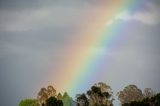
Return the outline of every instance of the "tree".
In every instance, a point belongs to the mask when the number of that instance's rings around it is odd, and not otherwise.
[[[123,89],[124,90],[117,93],[118,97],[119,101],[120,99],[121,104],[133,102],[131,101],[139,101],[143,99],[143,95],[141,90],[135,85],[129,85],[127,86]]]
[[[83,94],[79,94],[76,96],[77,100],[75,101],[77,101],[77,105],[80,106],[89,106],[89,104],[88,99],[84,93]]]
[[[62,100],[58,100],[54,97],[51,97],[47,99],[46,102],[46,106],[63,106]]]
[[[85,94],[81,94],[77,95],[77,105],[82,106],[87,106],[88,102],[89,104],[89,106],[112,106],[113,98],[112,94],[113,94],[111,90],[111,87],[108,85],[102,82],[99,82],[99,83],[92,86],[90,90],[87,91],[86,96]],[[86,104],[86,105],[83,104],[87,103]]]
[[[49,85],[47,88],[47,93],[48,97],[54,96],[52,97],[56,96],[56,91],[53,86]]]
[[[63,98],[61,93],[58,93],[57,98],[58,100],[62,100],[62,98]]]
[[[98,105],[105,106],[111,106],[112,104],[113,98],[112,94],[113,96],[112,90],[111,92],[111,87],[108,85],[102,82],[98,82],[100,83],[94,85],[94,86],[91,87],[91,90],[87,91],[88,97],[89,97],[89,101],[91,105],[97,105],[100,106]]]
[[[72,101],[73,101],[71,97],[69,96],[67,92],[65,92],[62,98],[63,104],[65,106],[71,106],[72,105]]]
[[[20,101],[19,106],[39,106],[38,101],[34,99],[24,99],[26,100],[21,100],[21,103]]]
[[[111,87],[105,83],[103,82],[99,82],[97,86],[100,87],[102,93],[103,92],[111,92]]]
[[[143,93],[144,97],[145,98],[150,98],[155,95],[155,92],[150,88],[145,88],[144,91],[144,95]]]
[[[157,94],[149,98],[144,98],[143,100],[139,101],[133,101],[129,103],[125,103],[121,105],[124,106],[160,106],[160,93],[158,94]]]
[[[50,85],[46,88],[40,88],[42,89],[38,92],[37,99],[38,100],[40,105],[44,105],[47,99],[51,97],[55,97],[56,95],[56,91],[53,86]]]
[[[57,104],[57,99],[55,97],[51,97],[47,99],[46,102],[46,106],[56,106],[57,105],[56,102]]]
[[[63,101],[61,100],[57,100],[57,106],[63,106]]]
[[[47,90],[46,88],[41,88],[41,89],[38,93],[37,99],[40,105],[45,104],[46,99],[48,99]]]

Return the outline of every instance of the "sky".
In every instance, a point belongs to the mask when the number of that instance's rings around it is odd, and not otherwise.
[[[37,92],[43,87],[47,87],[47,85],[53,85],[57,91],[63,92],[66,91],[73,97],[78,93],[86,92],[93,84],[102,81],[110,85],[116,95],[116,92],[123,89],[127,85],[134,84],[143,90],[145,88],[149,87],[158,92],[160,92],[160,48],[159,50],[160,42],[160,12],[160,0],[133,0],[136,6],[132,8],[125,4],[127,0],[13,0],[0,0],[0,86],[0,105],[5,106],[17,106],[20,100],[27,98],[36,98]],[[112,33],[116,33],[113,38],[109,41],[108,45],[102,45],[98,46],[93,42],[99,42],[95,39],[104,39],[99,32],[105,32]],[[76,71],[86,64],[88,68],[78,71]],[[114,30],[119,25],[123,27],[120,31]],[[97,64],[84,61],[87,59],[90,61],[94,60]],[[109,32],[108,29],[113,29],[113,32]],[[87,57],[92,55],[91,59]],[[80,78],[84,75],[83,80]],[[81,76],[78,74],[83,73]],[[123,7],[123,9],[118,9]]]

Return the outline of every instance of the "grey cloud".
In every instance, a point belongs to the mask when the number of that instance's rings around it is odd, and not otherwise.
[[[0,31],[17,31],[17,32],[33,30],[38,30],[46,28],[65,27],[76,27],[80,24],[83,19],[85,19],[84,11],[88,11],[95,7],[93,7],[88,5],[86,1],[85,0],[81,1],[72,1],[74,0],[65,1],[49,0],[43,1],[45,0],[26,1],[22,0],[23,1],[18,0],[12,1],[6,0],[8,1],[1,1],[1,5],[0,7],[3,9],[0,9]]]
[[[2,15],[0,17],[1,18],[0,23],[0,30],[3,31],[21,31],[38,30],[43,28],[47,28],[64,27],[69,27],[73,26],[78,25],[78,22],[82,20],[84,18],[82,15],[83,10],[78,9],[66,8],[49,8],[45,7],[47,8],[36,9],[38,10],[26,11],[0,11],[0,12]]]
[[[21,36],[11,35],[7,36],[5,35],[4,37],[0,36],[1,37],[0,54],[0,77],[1,91],[0,91],[4,96],[0,99],[4,101],[3,102],[1,101],[0,105],[11,106],[17,106],[19,101],[23,98],[34,97],[38,90],[42,85],[41,84],[47,80],[46,75],[47,77],[50,72],[48,67],[55,67],[53,68],[54,70],[58,62],[63,57],[59,49],[63,47],[61,46],[60,46],[53,40],[57,37],[53,36],[40,35],[34,36],[30,35],[30,36],[25,35]],[[52,64],[52,61],[54,61],[57,60],[56,64]],[[10,100],[9,102],[7,101]]]
[[[44,4],[46,3],[42,0],[13,0],[15,1],[11,0],[1,0],[0,3],[0,9],[3,10],[12,10],[27,9],[31,9],[42,6],[42,4]]]
[[[107,0],[66,0],[68,1],[64,0],[44,0],[46,1],[42,0],[13,0],[15,1],[11,0],[1,0],[0,3],[0,9],[11,10],[25,9],[29,10],[27,9],[32,9],[48,6],[57,7],[55,6],[68,7],[82,7],[94,5],[101,5],[101,6],[107,3],[109,1]]]
[[[86,18],[84,12],[89,13],[90,10],[101,7],[106,6],[108,0],[99,0],[101,1],[93,0],[80,0],[82,1],[76,0],[63,1],[53,0],[45,0],[47,1],[41,0],[28,1],[22,0],[17,0],[13,1],[7,0],[6,1],[2,0],[1,2],[0,11],[0,31],[15,31],[19,32],[20,31],[39,30],[45,28],[58,27],[69,27],[67,26],[77,27],[81,25],[81,21],[85,19]]]
[[[159,19],[160,15],[159,10],[160,12],[159,4],[155,4],[157,3],[154,1],[146,1],[148,2],[143,2],[145,3],[140,5],[142,5],[142,7],[140,6],[137,11],[136,8],[134,11],[128,10],[124,10],[115,16],[115,18],[111,19],[113,20],[108,21],[106,25],[112,25],[115,21],[119,20],[126,21],[137,21],[147,25],[156,25],[160,23]]]

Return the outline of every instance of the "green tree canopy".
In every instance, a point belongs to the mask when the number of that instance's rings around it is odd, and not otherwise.
[[[67,92],[65,92],[62,99],[64,106],[71,106],[72,105],[72,101],[73,101],[71,97],[69,96]]]
[[[34,99],[23,99],[25,100],[21,100],[19,104],[19,106],[39,106],[38,101]]]
[[[62,100],[62,98],[63,98],[61,93],[58,93],[57,98],[58,100]]]

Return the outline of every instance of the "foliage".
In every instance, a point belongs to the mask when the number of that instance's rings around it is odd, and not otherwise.
[[[76,102],[77,100],[77,105],[80,106],[89,106],[87,105],[92,106],[110,106],[114,105],[112,103],[113,99],[111,89],[111,87],[106,84],[102,82],[99,82],[99,83],[92,86],[91,89],[87,91],[87,94],[81,94],[77,95],[76,99],[77,98]]]
[[[45,104],[46,99],[48,99],[47,90],[46,88],[41,88],[41,89],[38,93],[37,99],[40,105],[41,104]]]
[[[37,100],[35,99],[28,99],[22,100],[19,104],[19,106],[113,106],[112,102],[114,101],[112,90],[110,86],[105,83],[101,82],[100,82],[96,84],[95,84],[85,93],[76,95],[76,101],[72,101],[74,100],[69,96],[67,92],[66,91],[63,95],[63,97],[61,93],[56,94],[56,91],[53,86],[50,85],[46,88],[41,88],[37,96]],[[155,94],[151,88],[146,88],[144,89],[144,93],[135,85],[128,85],[121,91],[117,93],[119,99],[122,105],[123,106],[160,106],[160,93],[156,95]]]
[[[56,91],[53,86],[49,85],[47,88],[47,93],[48,97],[52,97],[51,96],[55,97],[56,95]]]
[[[63,106],[63,104],[62,100],[57,100],[57,98],[53,97],[51,97],[47,99],[46,102],[46,106]]]
[[[45,104],[46,100],[51,97],[55,97],[56,95],[56,91],[53,86],[50,85],[46,88],[40,88],[42,89],[38,92],[37,99],[40,105],[41,103],[41,105],[44,104]]]
[[[40,105],[43,105],[48,104],[46,102],[50,103],[50,101],[53,106],[54,102],[55,104],[54,97],[58,103],[64,102],[63,103],[63,105],[66,106],[71,106],[73,100],[72,99],[67,93],[66,91],[62,97],[62,95],[60,92],[57,96],[56,93],[56,91],[53,86],[50,85],[46,88],[40,88],[42,89],[38,92],[37,99]],[[53,98],[50,98],[51,97]]]
[[[67,92],[65,92],[62,98],[62,99],[64,106],[71,106],[72,105],[72,101],[73,101],[71,97],[69,96]]]
[[[62,100],[63,98],[61,93],[58,93],[57,98],[58,100]]]
[[[145,88],[144,91],[144,95],[143,93],[144,97],[145,98],[149,98],[155,95],[155,92],[150,88]]]
[[[19,104],[19,106],[39,106],[38,101],[34,99],[24,99],[26,100],[22,100]]]
[[[124,90],[117,93],[118,97],[119,101],[120,99],[121,104],[133,102],[131,101],[139,101],[143,99],[143,94],[141,90],[135,85],[129,85],[127,86],[123,89]]]
[[[75,101],[77,101],[77,105],[80,106],[89,106],[89,102],[88,99],[84,93],[83,94],[79,94],[76,96],[77,100]]]
[[[145,98],[141,101],[133,101],[129,103],[122,104],[122,106],[160,106],[160,93],[154,96],[149,98]]]

